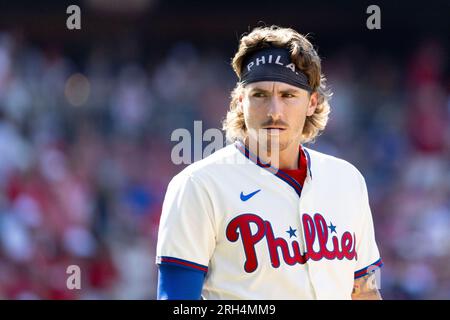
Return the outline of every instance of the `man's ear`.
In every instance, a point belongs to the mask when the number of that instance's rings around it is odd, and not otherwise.
[[[237,107],[239,110],[243,110],[243,105],[244,93],[242,90],[238,97],[237,106]]]
[[[314,92],[310,95],[309,102],[307,110],[307,116],[311,116],[313,115],[318,104],[318,93],[316,92]]]

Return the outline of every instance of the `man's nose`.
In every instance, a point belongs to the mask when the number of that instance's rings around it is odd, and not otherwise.
[[[282,113],[282,108],[283,108],[281,99],[275,95],[273,95],[270,100],[268,111],[268,116],[270,116],[275,119],[277,119],[281,117]]]

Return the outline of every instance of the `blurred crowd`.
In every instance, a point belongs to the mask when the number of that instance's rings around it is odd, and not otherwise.
[[[82,57],[74,58],[61,47],[35,45],[19,34],[0,31],[0,299],[155,299],[157,275],[155,260],[157,231],[163,198],[169,179],[185,167],[171,163],[171,133],[178,128],[192,129],[194,120],[202,120],[203,130],[220,127],[228,106],[230,92],[236,80],[229,65],[231,57],[213,49],[201,49],[188,42],[179,42],[166,52],[148,56],[139,51],[139,43],[130,43],[125,51],[107,44],[96,44]],[[428,38],[404,59],[368,51],[356,45],[346,46],[326,54],[323,67],[334,95],[331,101],[332,111],[328,129],[309,147],[344,158],[357,166],[366,178],[379,247],[385,264],[381,273],[381,293],[386,299],[450,299],[450,186],[450,95],[446,48],[438,41]],[[67,268],[71,264],[81,266],[81,290],[67,290]]]

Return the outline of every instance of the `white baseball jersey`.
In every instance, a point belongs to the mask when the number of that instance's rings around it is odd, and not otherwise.
[[[303,186],[280,170],[266,166],[240,142],[236,142],[189,166],[173,178],[168,187],[163,206],[159,229],[156,262],[176,265],[197,270],[206,273],[202,294],[203,299],[350,299],[355,279],[365,275],[371,268],[382,265],[376,242],[365,180],[354,166],[343,160],[302,147],[307,157],[308,173]]]

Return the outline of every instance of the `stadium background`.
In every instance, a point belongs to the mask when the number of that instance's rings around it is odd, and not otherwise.
[[[323,68],[333,92],[331,119],[326,131],[311,147],[343,158],[355,164],[366,177],[380,251],[385,263],[381,276],[382,296],[387,299],[450,299],[450,151],[449,6],[447,1],[418,2],[317,1],[225,1],[135,0],[121,1],[87,0],[83,1],[13,1],[0,3],[0,299],[154,299],[156,292],[155,248],[160,210],[166,186],[171,177],[185,167],[172,165],[170,134],[177,128],[193,129],[193,120],[203,120],[203,129],[219,128],[228,106],[229,94],[236,80],[229,65],[240,35],[255,26],[277,24],[290,27],[309,34],[323,60]],[[82,290],[66,289],[66,266],[78,264],[82,271]],[[81,8],[81,30],[68,31],[66,27],[66,7],[77,3]],[[372,3],[381,6],[381,30],[368,31],[366,7]]]

